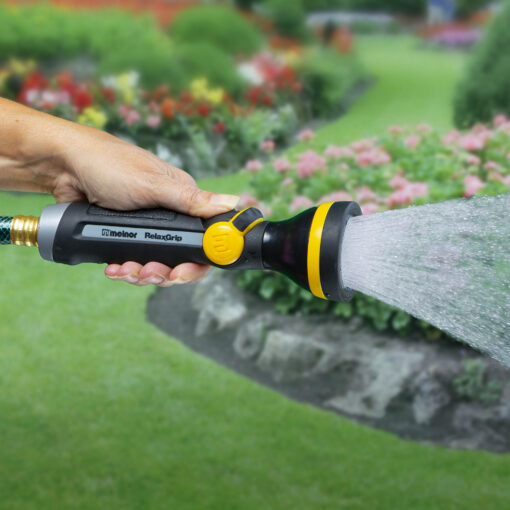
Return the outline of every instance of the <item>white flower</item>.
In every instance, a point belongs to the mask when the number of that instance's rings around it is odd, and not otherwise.
[[[255,65],[248,63],[243,63],[238,66],[237,70],[241,77],[247,82],[253,85],[260,85],[264,82],[263,77],[259,72]]]

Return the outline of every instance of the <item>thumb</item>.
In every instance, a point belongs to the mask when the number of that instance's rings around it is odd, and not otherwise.
[[[228,194],[220,194],[202,190],[193,184],[184,184],[173,182],[163,179],[160,186],[157,187],[156,194],[156,199],[161,206],[179,212],[193,216],[207,218],[219,214],[227,212],[235,208],[239,201],[239,197]]]

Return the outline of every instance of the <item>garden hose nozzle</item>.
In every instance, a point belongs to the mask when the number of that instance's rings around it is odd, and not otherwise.
[[[0,244],[12,244],[38,247],[41,255],[46,260],[73,265],[86,262],[122,264],[127,261],[135,261],[144,264],[151,261],[157,261],[172,267],[183,262],[209,264],[226,269],[270,269],[284,274],[318,297],[338,301],[348,301],[354,292],[343,285],[341,271],[341,249],[345,227],[350,217],[362,214],[359,205],[354,202],[330,202],[309,209],[288,220],[275,222],[265,221],[260,211],[254,208],[228,212],[209,219],[202,219],[163,209],[156,209],[125,212],[110,210],[83,202],[48,205],[39,218],[28,216],[0,217]]]

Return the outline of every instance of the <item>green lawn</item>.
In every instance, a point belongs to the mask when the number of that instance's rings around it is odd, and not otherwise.
[[[507,509],[510,503],[510,456],[453,451],[406,442],[385,433],[357,425],[338,416],[298,404],[242,378],[193,353],[145,322],[145,304],[151,290],[110,282],[102,276],[102,267],[90,266],[66,267],[42,261],[34,248],[0,247],[1,275],[4,290],[0,297],[0,504],[1,510],[120,509],[196,510],[351,509],[426,509]],[[47,197],[0,193],[0,214],[38,214],[48,201]],[[375,101],[376,87],[365,96],[348,117],[321,132],[321,139],[330,131],[342,131],[349,122],[354,130],[356,110],[360,115]],[[242,177],[208,185],[227,191],[243,189]],[[371,39],[372,51],[384,51]]]
[[[357,49],[367,71],[375,80],[375,84],[357,101],[346,115],[319,130],[315,139],[311,144],[314,149],[322,150],[329,144],[341,144],[348,143],[360,138],[384,133],[389,125],[398,124],[406,126],[414,126],[422,122],[426,122],[439,129],[449,129],[452,125],[452,99],[456,85],[465,61],[465,56],[458,52],[442,52],[420,49],[416,39],[411,37],[364,37],[356,41]],[[244,173],[233,177],[229,176],[201,181],[206,189],[231,192],[239,192],[248,188],[248,175]],[[297,144],[288,153],[302,151],[305,144]]]
[[[508,508],[510,497],[510,457],[433,448],[399,440],[388,434],[359,426],[343,418],[296,403],[241,378],[191,352],[145,323],[145,301],[151,290],[106,281],[99,266],[64,267],[42,261],[35,249],[1,246],[3,292],[0,299],[0,509],[243,509],[451,509]],[[47,198],[39,196],[17,196],[0,194],[0,214],[21,213],[38,214]]]

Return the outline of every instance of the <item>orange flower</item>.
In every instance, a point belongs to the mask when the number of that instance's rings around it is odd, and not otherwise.
[[[163,116],[169,119],[172,119],[174,115],[174,102],[171,98],[167,97],[163,101],[161,105],[161,112]]]

